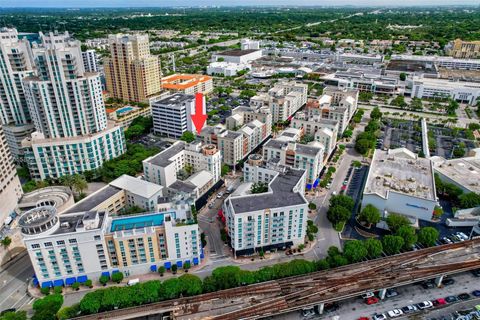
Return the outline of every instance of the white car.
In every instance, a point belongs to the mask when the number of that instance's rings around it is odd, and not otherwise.
[[[461,232],[458,232],[456,233],[457,237],[458,237],[464,240],[468,240],[469,238],[465,233]]]
[[[362,295],[362,299],[367,299],[373,297],[374,297],[374,293],[372,292],[368,292]]]
[[[431,301],[424,301],[418,304],[417,305],[417,306],[420,310],[430,308],[434,307],[433,306],[433,305]]]
[[[411,313],[416,311],[419,309],[415,306],[413,305],[410,305],[403,307],[402,310],[405,314],[407,313]]]
[[[219,199],[222,198],[223,194],[222,192],[221,192],[217,194],[217,198]]]
[[[384,314],[374,314],[372,318],[374,320],[383,320],[387,319],[386,315]]]
[[[403,315],[403,311],[399,309],[395,309],[391,310],[387,312],[389,317],[392,318],[398,317],[402,315]]]

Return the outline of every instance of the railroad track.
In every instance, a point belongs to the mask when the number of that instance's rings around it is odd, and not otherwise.
[[[325,271],[314,272],[309,274],[285,278],[267,282],[204,294],[192,297],[188,297],[120,310],[116,310],[78,318],[91,320],[110,319],[128,319],[128,315],[135,316],[153,314],[161,310],[172,310],[177,317],[198,318],[198,314],[207,312],[200,307],[210,304],[216,304],[215,314],[205,316],[204,319],[256,319],[273,313],[277,314],[299,309],[321,303],[336,301],[360,295],[365,292],[403,285],[441,275],[455,273],[480,268],[480,238],[469,241],[434,247],[349,265]],[[236,299],[240,300],[245,297],[257,297],[238,304],[238,310],[231,310],[230,300]],[[218,306],[218,302],[223,300],[226,307]]]

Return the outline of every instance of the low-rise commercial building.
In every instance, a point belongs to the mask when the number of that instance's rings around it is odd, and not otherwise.
[[[185,263],[197,266],[203,257],[198,224],[177,224],[175,212],[170,212],[113,217],[103,211],[77,212],[59,215],[53,206],[44,206],[32,209],[21,216],[19,222],[25,245],[35,272],[34,282],[42,287],[70,285],[76,282],[84,283],[88,279],[96,280],[101,276],[116,272],[126,272],[130,275],[142,274],[157,270],[158,265],[170,269],[173,263],[180,267]]]
[[[458,70],[480,70],[480,59],[473,59],[457,58],[449,56],[428,56],[406,55],[391,55],[391,61],[398,60],[403,61],[407,61],[428,63],[439,68],[442,68]]]
[[[474,58],[472,59],[480,58],[480,41],[464,41],[460,39],[453,40],[453,42],[446,46],[446,52],[447,54],[456,58]]]
[[[336,86],[340,88],[358,89],[359,91],[370,92],[377,94],[385,94],[392,95],[397,94],[403,91],[404,87],[397,77],[387,76],[382,75],[380,70],[369,70],[369,71],[353,69],[350,69],[346,71],[338,71],[322,77],[321,79],[324,80],[326,85]]]
[[[250,70],[251,68],[251,64],[247,63],[234,63],[226,62],[222,61],[224,62],[211,62],[207,67],[207,74],[210,75],[217,75],[229,77],[235,76],[241,71],[246,70]]]
[[[129,127],[133,120],[140,116],[145,117],[151,117],[151,109],[150,105],[144,107],[140,107],[127,105],[120,108],[112,110],[113,109],[106,109],[108,119],[114,122],[118,126],[122,127],[125,131]]]
[[[417,219],[430,221],[433,216],[434,209],[438,204],[435,187],[432,162],[428,159],[420,158],[415,154],[405,148],[399,148],[386,151],[376,149],[372,161],[363,194],[362,207],[371,204],[380,210],[384,217],[391,213],[396,213]]]
[[[475,105],[480,97],[480,83],[476,82],[458,81],[452,81],[445,79],[437,79],[417,77],[413,77],[412,79],[407,80],[409,89],[411,87],[411,96],[419,98],[450,98],[454,100],[472,105]]]
[[[258,49],[247,49],[245,50],[236,49],[232,50],[229,50],[212,55],[212,60],[216,62],[222,62],[222,61],[230,63],[245,64],[249,63],[257,59],[262,57],[262,50]]]
[[[252,155],[251,163],[246,163],[244,170],[244,181],[248,184],[259,182],[268,182],[268,192],[253,194],[247,192],[241,194],[237,192],[228,197],[223,204],[223,212],[226,218],[227,229],[231,240],[230,244],[236,256],[255,254],[254,252],[275,250],[303,244],[306,233],[308,206],[308,201],[304,198],[305,182],[305,171],[284,167],[270,168],[261,164],[262,160],[258,155]],[[241,186],[236,190],[247,190]]]
[[[169,76],[163,77],[161,80],[161,85],[162,89],[171,91],[173,93],[183,93],[189,95],[193,95],[199,93],[207,94],[213,91],[213,82],[212,77],[198,74],[174,74]]]
[[[307,145],[294,142],[290,142],[274,139],[270,139],[263,147],[263,153],[265,161],[274,161],[281,165],[288,166],[294,168],[306,170],[306,185],[307,189],[315,188],[319,182],[319,176],[323,166],[325,149],[323,145],[317,142]]]

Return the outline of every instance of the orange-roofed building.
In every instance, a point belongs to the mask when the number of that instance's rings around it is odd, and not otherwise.
[[[167,90],[174,92],[178,92],[191,95],[198,93],[209,94],[213,89],[213,82],[212,77],[204,75],[196,74],[176,74],[161,78],[161,83],[162,89]]]

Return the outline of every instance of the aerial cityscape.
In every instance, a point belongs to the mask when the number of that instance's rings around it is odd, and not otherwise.
[[[0,320],[93,320],[300,319],[375,320],[398,319],[465,320],[480,319],[480,5],[471,1],[300,1],[232,2],[209,0],[158,2],[47,0],[0,1]]]

